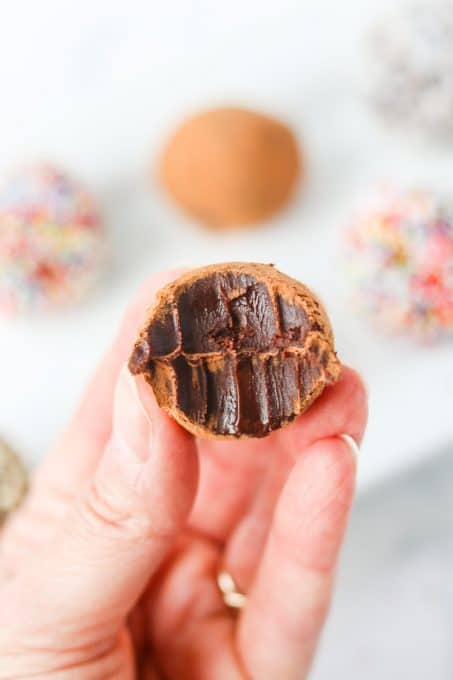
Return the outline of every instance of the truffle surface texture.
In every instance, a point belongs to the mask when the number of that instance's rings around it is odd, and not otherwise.
[[[153,389],[159,404],[178,422],[195,435],[210,438],[263,437],[288,423],[310,406],[328,384],[334,383],[340,375],[340,365],[334,350],[332,330],[322,305],[308,288],[269,265],[250,263],[228,263],[204,267],[185,274],[161,290],[136,343],[129,361],[129,368],[133,374],[142,374]]]
[[[253,111],[237,108],[219,108],[201,113],[185,121],[169,140],[161,158],[160,171],[161,180],[168,193],[186,213],[212,228],[226,229],[248,225],[266,220],[286,205],[293,191],[300,172],[300,159],[296,141],[291,131],[280,121]]]

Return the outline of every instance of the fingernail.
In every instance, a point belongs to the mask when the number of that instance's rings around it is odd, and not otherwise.
[[[149,445],[151,422],[148,414],[138,394],[136,383],[127,366],[123,366],[119,375],[115,393],[113,415],[112,440],[116,446],[142,462],[149,457]]]
[[[352,436],[349,435],[345,433],[339,435],[339,439],[340,437],[349,447],[352,453],[357,460],[359,457],[360,451],[359,447],[357,443]]]
[[[152,387],[150,386],[142,375],[135,376],[131,376],[137,397],[146,416],[149,421],[154,427],[158,427],[158,417],[159,407]]]

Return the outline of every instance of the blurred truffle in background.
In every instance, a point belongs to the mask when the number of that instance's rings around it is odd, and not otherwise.
[[[440,139],[453,139],[453,0],[418,0],[395,8],[375,26],[370,35],[370,94],[379,112],[390,122],[412,127],[425,135]]]
[[[453,335],[453,210],[434,194],[424,190],[398,190],[393,187],[376,192],[365,209],[356,219],[347,235],[347,264],[351,274],[354,287],[354,298],[360,310],[370,317],[379,329],[392,333],[406,334],[420,341],[431,341]]]
[[[238,108],[218,108],[200,113],[185,121],[176,131],[167,143],[160,161],[159,174],[164,187],[184,212],[215,229],[227,229],[259,223],[269,218],[285,206],[294,190],[301,171],[301,161],[296,140],[290,129],[278,120],[254,111]]]
[[[19,169],[4,178],[0,185],[0,313],[10,316],[56,308],[76,301],[88,291],[97,278],[104,253],[104,234],[99,215],[91,198],[80,185],[58,169],[48,164],[42,164]]]

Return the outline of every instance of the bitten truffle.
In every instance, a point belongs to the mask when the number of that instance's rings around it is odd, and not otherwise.
[[[178,422],[195,435],[210,438],[263,437],[293,420],[297,415],[306,411],[327,385],[335,382],[340,374],[340,365],[335,353],[331,326],[322,305],[308,288],[269,265],[249,263],[227,263],[204,267],[187,273],[162,289],[152,307],[129,360],[129,368],[133,374],[142,374],[153,389],[159,404]]]
[[[160,170],[161,181],[171,197],[176,201],[184,212],[213,228],[224,229],[238,227],[264,221],[285,206],[294,190],[301,164],[296,141],[291,131],[280,121],[253,111],[237,108],[219,108],[201,113],[183,123],[168,142],[161,159]]]

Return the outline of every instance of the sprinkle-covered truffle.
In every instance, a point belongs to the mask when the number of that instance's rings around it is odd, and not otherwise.
[[[409,125],[432,137],[453,139],[453,0],[418,0],[395,9],[372,30],[370,37],[371,67],[370,80],[372,97],[379,111],[389,120],[405,126]]]
[[[409,191],[383,190],[372,201],[365,212],[358,216],[347,236],[348,263],[355,285],[355,298],[360,308],[373,318],[377,325],[391,332],[406,333],[422,340],[431,340],[453,334],[453,212],[437,197],[428,191],[414,190]]]
[[[13,315],[50,309],[78,300],[91,286],[97,276],[103,253],[103,232],[99,216],[89,195],[76,183],[59,170],[49,165],[39,165],[18,170],[4,179],[0,185],[0,314]]]

